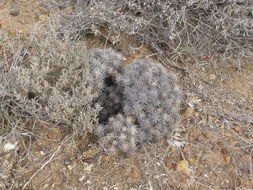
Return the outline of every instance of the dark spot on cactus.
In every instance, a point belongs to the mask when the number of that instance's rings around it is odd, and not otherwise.
[[[114,76],[107,76],[104,80],[104,86],[105,86],[100,95],[98,98],[98,100],[99,104],[103,107],[98,116],[98,120],[100,124],[107,124],[109,120],[109,118],[119,113],[120,112],[122,112],[123,108],[122,101],[123,103],[123,87],[122,87],[116,83],[116,80]]]
[[[104,83],[107,87],[112,86],[116,86],[116,80],[114,76],[108,76],[104,79]]]

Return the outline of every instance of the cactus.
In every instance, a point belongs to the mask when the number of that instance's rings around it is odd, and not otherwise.
[[[182,94],[176,82],[176,77],[172,74],[167,72],[165,68],[161,65],[153,63],[151,60],[138,60],[129,65],[121,72],[121,67],[122,59],[120,55],[110,50],[95,50],[93,58],[91,62],[91,76],[93,88],[98,94],[97,102],[102,108],[99,114],[99,125],[96,129],[95,132],[99,138],[101,145],[113,155],[119,152],[130,153],[138,149],[143,143],[150,142],[156,142],[170,134],[172,130],[176,127],[180,119],[179,111]]]
[[[180,118],[179,110],[182,94],[179,88],[176,83],[176,77],[172,74],[167,72],[165,68],[158,64],[153,63],[149,60],[138,60],[133,63],[127,66],[119,82],[124,86],[124,95],[123,110],[125,115],[134,115],[137,119],[137,120],[143,131],[145,131],[149,142],[155,142],[162,138],[170,132],[173,128],[177,126]]]
[[[89,77],[90,81],[90,85],[94,92],[98,94],[102,91],[106,84],[106,82],[111,83],[109,82],[113,82],[115,77],[120,73],[122,60],[123,60],[121,55],[110,49],[95,49],[91,60],[90,69],[90,75]],[[112,81],[111,81],[107,79],[112,79]],[[110,85],[112,84],[108,84],[106,85]]]
[[[119,114],[115,116],[110,118],[108,124],[106,125],[99,125],[96,131],[97,134],[100,139],[99,141],[104,147],[111,155],[115,155],[119,153],[119,152],[128,153],[132,152],[138,149],[139,145],[140,145],[143,133],[134,123],[134,119],[133,121],[131,117],[126,117],[123,114]]]

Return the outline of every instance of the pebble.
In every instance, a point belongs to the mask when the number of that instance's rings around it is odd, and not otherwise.
[[[204,140],[204,136],[202,135],[201,135],[196,139],[198,143],[199,142],[202,142]]]
[[[165,157],[164,163],[167,168],[172,169],[176,169],[176,163],[173,163],[168,155],[167,157]]]
[[[49,139],[54,139],[55,138],[55,134],[54,133],[50,131],[50,132],[47,133],[48,140]]]
[[[195,112],[194,115],[195,118],[197,118],[201,115],[197,112]]]
[[[10,10],[9,13],[10,15],[14,16],[18,16],[20,12],[20,10],[16,8],[14,8]]]
[[[86,176],[87,175],[85,175],[81,176],[78,180],[79,182],[83,182]]]
[[[207,138],[211,138],[212,137],[211,133],[206,133],[205,136]]]
[[[228,150],[226,148],[222,148],[221,151],[222,154],[228,154]]]
[[[189,147],[185,146],[183,149],[183,152],[189,152],[190,151]]]
[[[71,165],[67,165],[68,170],[72,171],[75,166]]]
[[[87,159],[83,159],[83,162],[85,162],[89,164],[94,164],[98,161],[97,160],[93,158],[89,158]]]
[[[219,149],[219,147],[215,145],[212,147],[212,151],[217,152]]]
[[[231,157],[227,155],[224,157],[224,159],[227,165],[228,164],[231,162]]]
[[[164,162],[164,163],[167,168],[172,169],[173,167],[173,163],[171,161],[167,160]]]
[[[188,165],[188,163],[184,160],[180,160],[177,165],[177,167],[178,171],[179,171],[183,174],[189,176],[190,172]]]
[[[215,80],[217,78],[215,74],[210,74],[209,77],[210,80]]]
[[[239,126],[236,126],[232,129],[234,129],[234,131],[239,133],[240,131],[241,133],[241,128]]]
[[[14,142],[16,143],[7,143],[4,145],[3,150],[7,152],[16,148],[18,143],[19,142]]]
[[[65,159],[64,162],[65,165],[67,166],[71,164],[73,162],[69,159]]]

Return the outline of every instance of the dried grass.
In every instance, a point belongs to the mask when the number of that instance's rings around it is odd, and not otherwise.
[[[137,50],[143,46],[148,46],[157,56],[160,60],[168,59],[171,61],[180,59],[184,61],[184,57],[195,59],[204,58],[217,59],[225,64],[231,61],[234,66],[241,67],[239,61],[243,58],[248,58],[252,57],[253,32],[253,17],[252,15],[253,3],[247,0],[223,1],[211,1],[207,0],[201,1],[197,0],[187,1],[182,0],[178,1],[148,0],[149,1],[136,0],[128,0],[120,1],[116,0],[110,1],[85,1],[77,0],[75,6],[75,10],[68,13],[64,12],[62,16],[66,19],[61,28],[71,33],[74,39],[79,39],[86,35],[91,34],[99,36],[104,39],[105,44],[110,43],[116,45],[124,52]]]

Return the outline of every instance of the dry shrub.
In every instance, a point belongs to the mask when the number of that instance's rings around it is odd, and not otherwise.
[[[74,39],[79,39],[88,34],[93,34],[101,37],[107,42],[115,45],[119,45],[123,51],[136,50],[145,45],[151,48],[157,54],[159,59],[169,58],[169,60],[181,59],[185,56],[189,57],[200,58],[208,57],[221,60],[225,63],[231,59],[236,66],[240,66],[237,61],[244,57],[248,57],[252,56],[253,33],[253,15],[252,13],[253,5],[251,1],[243,0],[224,1],[194,0],[189,1],[181,0],[163,1],[165,0],[128,0],[120,1],[116,0],[110,1],[105,0],[97,1],[87,1],[77,0],[75,4],[75,11],[62,14],[66,20],[62,26],[63,29],[69,31]]]
[[[6,55],[0,71],[0,120],[2,127],[0,133],[2,135],[12,131],[14,134],[21,131],[15,129],[27,130],[36,125],[36,122],[47,122],[57,127],[62,127],[65,129],[69,129],[76,134],[84,135],[90,131],[95,121],[97,110],[91,106],[93,98],[91,91],[87,86],[87,79],[89,67],[89,52],[83,42],[74,42],[69,39],[67,32],[60,36],[58,31],[59,25],[59,21],[56,15],[45,24],[36,27],[30,34],[29,40],[23,41],[19,38],[12,43],[6,44],[2,51],[3,55]]]

